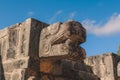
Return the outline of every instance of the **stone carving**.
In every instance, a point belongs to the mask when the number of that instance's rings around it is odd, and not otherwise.
[[[3,71],[0,72],[1,75],[2,73],[4,78],[5,76],[5,80],[89,80],[87,79],[94,80],[98,80],[96,76],[88,71],[87,72],[88,67],[83,63],[84,58],[86,57],[85,51],[81,46],[80,48],[80,44],[84,43],[86,39],[86,32],[85,30],[79,22],[73,21],[68,21],[64,23],[59,22],[51,25],[49,25],[40,21],[33,19],[27,19],[25,22],[16,24],[3,30],[0,30],[0,61]]]
[[[1,54],[1,41],[0,43],[0,56]]]
[[[8,40],[7,42],[7,36],[5,35],[1,38],[0,39],[1,49],[0,53],[2,57],[3,55],[2,59],[5,60],[6,58],[7,48],[8,42],[7,44]]]
[[[7,57],[10,58],[15,58],[15,56],[17,53],[16,54],[16,49],[18,44],[19,38],[19,36],[17,28],[18,25],[14,25],[13,27],[8,28],[9,30],[8,29],[9,39],[8,37],[9,43],[9,49],[7,51]]]
[[[77,60],[81,59],[81,60],[85,58],[86,54],[85,55],[85,50],[81,47],[79,45],[84,42],[85,42],[86,38],[86,32],[85,30],[79,22],[73,21],[67,21],[69,22],[61,23],[59,22],[51,25],[45,28],[41,31],[40,44],[40,54],[39,52],[40,57],[60,56],[64,57],[66,56],[70,59]]]
[[[88,57],[84,60],[85,64],[86,64],[92,67],[91,70],[92,68],[91,72],[92,70],[93,74],[97,75],[100,79],[101,80],[119,80],[120,76],[119,72],[120,74],[120,64],[119,66],[120,61],[118,60],[120,60],[120,56],[117,55],[113,53],[106,53],[104,54],[94,56]]]
[[[25,28],[22,30],[23,32],[21,39],[22,39],[21,44],[21,52],[24,56],[25,54],[25,43],[26,39],[24,38],[26,38],[25,33]]]

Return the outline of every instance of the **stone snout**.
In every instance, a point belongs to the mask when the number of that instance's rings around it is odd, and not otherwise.
[[[79,46],[81,44],[85,42],[86,38],[86,32],[85,30],[79,22],[73,21],[68,21],[64,23],[57,23],[49,25],[46,23],[33,19],[29,18],[31,19],[28,19],[24,22],[16,24],[2,30],[0,30],[0,64],[1,68],[0,73],[0,80],[49,80],[97,80],[95,76],[91,73],[90,75],[87,71],[87,67],[85,68],[86,64],[82,63],[86,55],[85,54],[85,50]],[[82,65],[84,69],[80,68]],[[88,77],[83,77],[86,76]],[[93,76],[95,77],[90,77]]]
[[[51,25],[47,27],[42,29],[40,37],[40,43],[39,56],[42,57],[49,57],[47,56],[51,57],[56,56],[62,57],[66,57],[66,56],[70,58],[68,59],[84,59],[85,57],[85,50],[79,46],[80,44],[85,42],[86,40],[86,31],[79,22],[73,21],[67,21],[69,22],[61,23],[59,22]]]

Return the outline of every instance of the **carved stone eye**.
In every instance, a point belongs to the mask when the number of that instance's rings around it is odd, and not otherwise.
[[[74,27],[71,27],[70,30],[71,34],[75,34],[76,31]]]
[[[76,26],[76,23],[71,23],[72,28],[74,26]]]

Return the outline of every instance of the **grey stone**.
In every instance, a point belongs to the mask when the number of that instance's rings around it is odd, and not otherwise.
[[[83,71],[79,71],[79,76],[81,79],[82,80],[100,80],[97,76],[91,73],[90,73]]]
[[[105,62],[107,66],[113,66],[113,64],[108,64],[108,60],[112,62],[112,58],[108,56],[104,59],[100,57],[94,58],[94,60],[88,60],[89,65],[88,63],[87,65],[87,60],[86,58],[86,63],[85,65],[83,61],[86,57],[86,55],[85,51],[80,45],[86,41],[86,31],[85,29],[79,22],[75,21],[68,21],[64,23],[59,22],[51,25],[41,22],[37,20],[31,18],[21,23],[16,24],[9,27],[0,31],[0,57],[3,59],[0,59],[0,66],[3,67],[3,72],[0,72],[0,74],[4,74],[5,76],[5,80],[99,80],[99,78],[104,72],[99,73],[99,68],[102,67],[96,64],[99,63],[103,63]],[[113,67],[110,67],[106,70],[113,69]],[[108,72],[105,74],[109,74],[109,70]],[[116,66],[117,63],[114,62]],[[107,78],[106,78],[106,79],[110,80]],[[119,74],[119,69],[118,72]],[[113,74],[115,73],[110,73]],[[114,75],[109,75],[112,76]]]
[[[83,48],[79,47],[80,44],[86,41],[86,32],[82,25],[78,22],[74,21],[68,21],[64,23],[57,22],[59,23],[57,23],[53,24],[43,29],[42,30],[40,40],[40,48],[39,53],[40,51],[39,56],[42,57],[47,57],[54,56],[52,57],[61,56],[59,57],[63,56],[67,56],[66,58],[75,59],[81,60],[85,58],[86,57],[85,50]]]
[[[80,62],[81,61],[77,61],[74,65],[74,69],[79,71],[83,71],[87,72],[92,73],[91,68],[91,67],[85,64]]]
[[[22,59],[14,60],[3,62],[3,67],[5,72],[11,72],[15,69],[26,68],[28,67],[28,59],[30,59],[26,57],[24,60],[24,58]]]
[[[2,47],[1,46],[1,41],[0,44],[0,54],[1,56],[1,51]]]
[[[21,80],[17,78],[19,78],[19,74],[18,73],[14,73],[16,74],[12,75],[12,80]]]
[[[14,50],[11,48],[10,47],[7,51],[7,59],[11,58],[15,58],[16,53],[15,50]]]
[[[120,63],[119,61],[117,68],[117,73],[120,78]]]
[[[14,66],[13,63],[5,63],[7,64],[3,64],[4,71],[7,72],[12,72],[14,70]]]
[[[11,80],[11,73],[5,73],[4,76],[5,74],[5,80]],[[4,79],[0,79],[3,80],[4,80]]]
[[[100,78],[100,80],[117,80],[119,76],[119,69],[120,71],[119,65],[120,57],[115,54],[111,53],[107,53],[109,54],[106,54],[94,56],[89,57],[85,59],[85,64],[86,64],[92,67],[92,72]]]
[[[14,69],[11,75],[12,77],[12,79],[10,80],[25,80],[25,69]]]

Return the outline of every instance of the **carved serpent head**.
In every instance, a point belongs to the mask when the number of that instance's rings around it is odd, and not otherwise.
[[[40,42],[40,51],[39,49],[40,53],[39,52],[40,56],[40,57],[44,57],[59,56],[57,57],[61,56],[59,57],[64,56],[62,57],[66,56],[70,56],[72,58],[78,58],[76,59],[83,58],[81,59],[85,58],[85,50],[79,46],[82,43],[86,41],[86,31],[79,22],[73,21],[68,21],[64,23],[59,23],[61,22],[53,24],[43,29],[41,33]]]
[[[59,33],[64,33],[64,37],[67,39],[69,39],[73,41],[73,42],[77,42],[81,43],[85,42],[86,38],[86,31],[79,22],[73,21],[69,21],[64,23],[60,26],[60,30]]]

